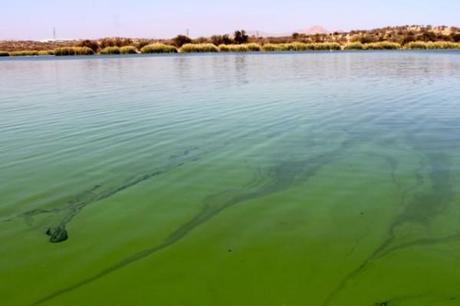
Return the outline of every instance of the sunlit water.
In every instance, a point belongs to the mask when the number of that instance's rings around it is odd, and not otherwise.
[[[291,306],[460,305],[460,52],[376,52],[118,57],[55,59],[1,59],[0,63],[0,305],[32,305]]]

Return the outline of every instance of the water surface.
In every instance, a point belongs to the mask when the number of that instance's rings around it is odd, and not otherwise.
[[[460,78],[460,52],[400,52],[383,52],[193,55],[48,59],[0,59],[0,300],[2,305],[133,305],[195,306],[400,305],[460,305]]]

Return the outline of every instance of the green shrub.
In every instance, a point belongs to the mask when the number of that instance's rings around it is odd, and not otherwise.
[[[168,45],[161,43],[155,43],[144,46],[141,50],[141,53],[177,53],[177,48],[171,45]]]
[[[28,50],[24,51],[14,51],[9,53],[10,56],[35,56],[39,55],[39,51],[33,50]]]
[[[351,42],[353,43],[349,43],[344,46],[344,50],[362,50],[364,49],[364,45],[360,42]]]
[[[6,57],[11,55],[9,53],[4,51],[0,51],[0,57]]]
[[[254,52],[261,51],[261,46],[255,43],[249,43],[249,44],[229,45],[223,44],[219,45],[219,52]]]
[[[54,54],[54,55],[59,56],[67,56],[86,55],[93,55],[94,53],[95,52],[91,49],[87,47],[61,47],[63,48],[59,48],[55,49]]]
[[[111,46],[103,48],[100,52],[100,54],[105,55],[115,55],[120,54],[120,48],[117,46]]]
[[[136,48],[133,46],[124,46],[120,48],[120,53],[123,54],[136,54],[138,53]]]
[[[209,52],[217,52],[219,51],[218,47],[213,44],[209,43],[204,43],[202,44],[186,44],[182,46],[179,50],[179,52],[184,53],[193,53],[198,52],[196,53]]]
[[[368,50],[391,50],[400,49],[401,47],[401,45],[399,43],[384,41],[382,42],[368,43],[364,45],[365,49]]]

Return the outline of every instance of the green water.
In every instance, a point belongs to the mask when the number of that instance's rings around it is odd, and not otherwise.
[[[399,52],[374,52],[121,57],[56,59],[0,59],[0,305],[50,305],[273,306],[460,305],[460,52]]]

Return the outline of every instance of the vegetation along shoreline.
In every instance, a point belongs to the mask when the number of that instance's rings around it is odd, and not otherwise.
[[[107,38],[96,40],[56,41],[39,42],[31,41],[0,41],[0,56],[68,56],[134,54],[181,53],[236,52],[330,51],[353,50],[460,50],[460,28],[442,26],[438,27],[426,26],[400,26],[382,28],[371,30],[314,34],[309,35],[296,33],[286,37],[259,37],[255,35],[250,36],[243,30],[235,31],[233,35],[217,35],[192,39],[184,35],[179,35],[172,39],[155,40],[151,39]]]

